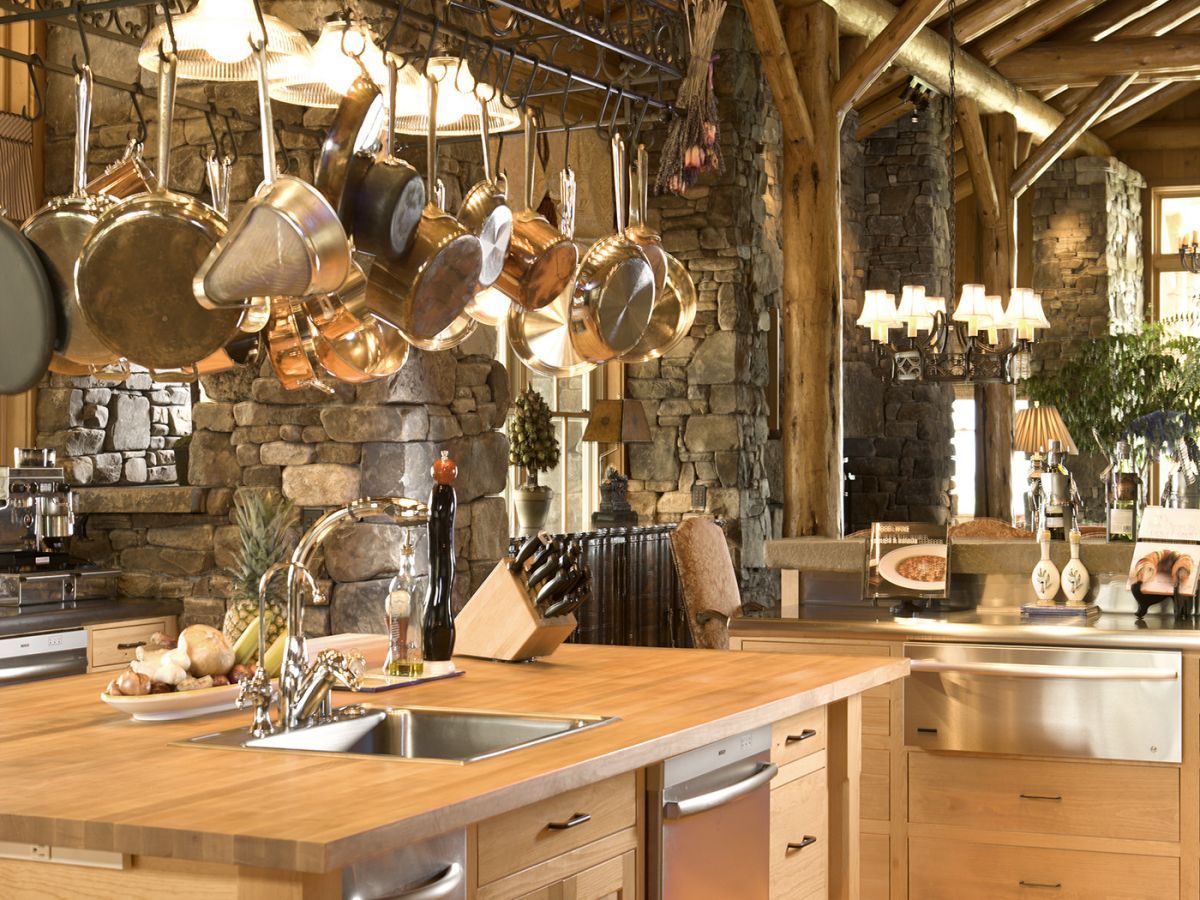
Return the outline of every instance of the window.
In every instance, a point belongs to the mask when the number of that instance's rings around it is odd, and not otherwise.
[[[540,393],[552,410],[560,452],[560,461],[554,470],[539,475],[539,482],[553,489],[555,495],[546,527],[551,533],[584,531],[590,529],[591,515],[598,506],[601,446],[581,440],[593,401],[607,396],[608,381],[619,376],[621,366],[610,365],[584,375],[558,379],[536,373],[526,367],[513,352],[505,339],[498,340],[497,357],[508,370],[513,396],[531,386]],[[512,486],[522,483],[522,474],[511,466],[504,494],[509,507],[510,533],[516,534],[517,526],[512,504]]]
[[[1182,241],[1192,242],[1193,236],[1200,232],[1200,187],[1157,189],[1153,195],[1153,213],[1151,243],[1151,293],[1154,319],[1161,321],[1177,321],[1180,332],[1200,338],[1200,277],[1184,271],[1179,259],[1179,248]]]
[[[952,492],[955,498],[955,519],[959,522],[974,518],[976,511],[976,407],[973,385],[955,385],[955,398],[952,404],[952,421],[954,432],[952,442],[954,454],[954,473],[952,481]]]

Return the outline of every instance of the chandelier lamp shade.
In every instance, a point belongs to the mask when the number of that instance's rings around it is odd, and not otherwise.
[[[262,40],[264,26],[269,75],[283,62],[294,57],[307,57],[310,52],[309,42],[299,30],[275,16],[264,15],[261,25],[252,0],[200,0],[190,12],[160,22],[147,33],[139,52],[138,61],[142,68],[157,73],[160,60],[160,48],[176,53],[178,78],[182,79],[229,82],[252,81],[257,78],[255,57],[250,42]]]
[[[466,64],[456,57],[435,55],[426,62],[426,75],[438,84],[436,117],[438,135],[450,137],[481,134],[482,110],[486,106],[488,131],[492,134],[513,131],[522,125],[518,104],[502,95],[495,86],[476,79]],[[418,103],[398,103],[396,126],[397,133],[409,135],[425,135],[428,129],[428,113],[423,100]],[[421,98],[425,97],[425,81],[421,79]]]
[[[345,14],[337,13],[329,17],[310,53],[282,58],[269,72],[269,92],[273,100],[310,107],[336,108],[358,78],[365,74],[378,86],[387,84],[387,66],[383,54],[370,27],[364,23],[352,20]],[[398,87],[397,105],[419,103],[425,94],[423,82],[410,66],[406,68],[409,79],[402,79]]]

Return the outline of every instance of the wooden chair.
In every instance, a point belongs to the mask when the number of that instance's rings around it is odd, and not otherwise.
[[[697,517],[684,520],[670,535],[672,554],[682,590],[688,625],[694,647],[710,649],[728,649],[728,626],[733,617],[749,611],[760,611],[766,608],[759,604],[741,599],[731,556],[724,532],[711,518]]]

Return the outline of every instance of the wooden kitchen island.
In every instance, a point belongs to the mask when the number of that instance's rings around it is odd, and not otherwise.
[[[776,725],[771,754],[782,768],[821,782],[819,820],[827,818],[826,852],[804,874],[814,896],[857,897],[858,782],[862,692],[904,677],[907,660],[566,645],[547,660],[525,666],[460,659],[465,677],[369,696],[371,703],[618,717],[618,722],[466,765],[279,751],[223,750],[179,745],[184,739],[249,723],[246,711],[159,724],[133,721],[98,700],[108,675],[88,675],[9,687],[0,691],[0,848],[0,875],[5,897],[341,898],[341,869],[437,835],[466,830],[468,897],[558,897],[554,887],[572,883],[572,897],[641,897],[645,864],[645,769],[668,757],[765,724]],[[827,729],[798,751],[785,740],[801,719]],[[546,831],[545,820],[584,813],[593,819],[570,830]]]

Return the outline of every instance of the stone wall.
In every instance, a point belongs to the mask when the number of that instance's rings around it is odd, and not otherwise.
[[[121,382],[107,382],[49,374],[38,390],[36,446],[55,449],[71,483],[78,485],[101,484],[162,484],[176,481],[175,444],[192,430],[192,389],[186,385],[154,382],[149,374],[139,370]]]
[[[1142,176],[1115,158],[1082,157],[1058,161],[1035,183],[1032,211],[1033,265],[1032,288],[1040,294],[1051,328],[1040,334],[1031,358],[1034,371],[1054,373],[1086,343],[1106,334],[1138,329],[1144,315],[1142,191],[1147,184]],[[1101,474],[1107,463],[1102,456],[1085,456],[1071,462],[1088,521],[1103,521],[1104,491]]]
[[[856,325],[865,289],[885,289],[899,295],[902,284],[923,284],[930,295],[949,296],[950,245],[946,217],[950,189],[945,152],[945,127],[940,104],[934,103],[915,123],[906,117],[859,142],[853,137],[856,120],[849,116],[843,127],[843,287],[846,299],[843,339],[844,367],[844,445],[848,494],[847,533],[868,527],[873,520],[890,520],[947,523],[951,514],[952,440],[951,405],[954,393],[948,385],[886,385],[874,369],[874,353],[866,330]]]
[[[663,359],[627,368],[627,394],[645,403],[654,443],[629,446],[630,501],[644,521],[678,521],[691,507],[691,488],[697,480],[707,485],[710,511],[724,519],[743,593],[768,603],[778,596],[778,576],[763,567],[762,540],[778,534],[782,483],[777,440],[769,439],[766,397],[770,310],[779,306],[782,265],[779,230],[779,123],[763,79],[752,36],[740,6],[730,4],[717,43],[720,58],[716,80],[726,172],[706,178],[685,197],[652,197],[649,222],[662,233],[665,247],[685,263],[699,291],[698,315],[690,334]],[[652,165],[657,165],[656,147],[651,146]]]

